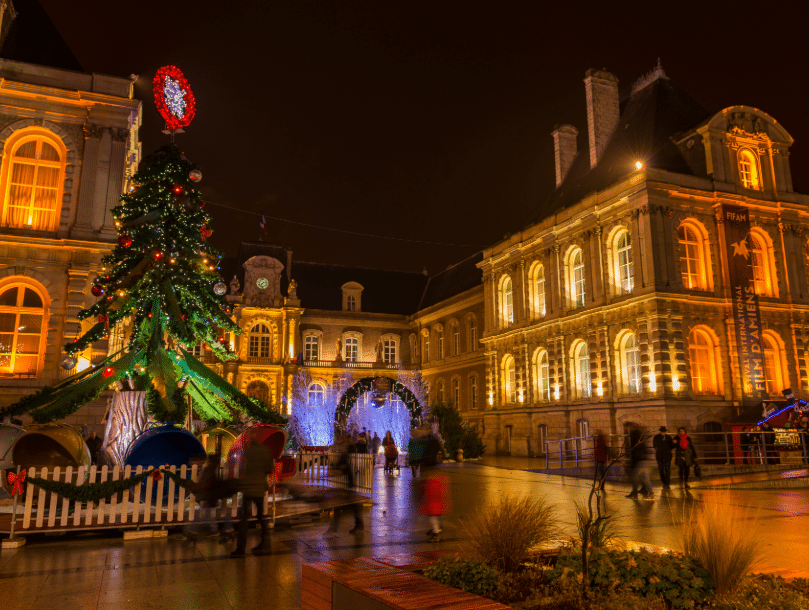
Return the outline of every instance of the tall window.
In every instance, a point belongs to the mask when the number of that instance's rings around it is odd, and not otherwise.
[[[477,346],[477,333],[476,318],[472,317],[469,320],[469,336],[470,342],[469,347],[470,351],[475,351]]]
[[[760,229],[753,229],[750,234],[751,247],[749,260],[752,270],[753,283],[756,294],[760,296],[777,296],[775,276],[774,256],[771,248],[765,237],[760,233]]]
[[[309,385],[308,392],[307,401],[310,406],[320,405],[324,404],[325,394],[324,386],[316,382]]]
[[[12,147],[7,177],[7,186],[2,214],[2,226],[18,228],[30,228],[47,231],[53,231],[57,229],[60,204],[60,193],[63,180],[64,168],[62,156],[52,140],[42,135],[34,135],[20,139],[18,143]]]
[[[440,404],[444,404],[445,395],[444,392],[444,380],[439,380],[437,384],[437,399]]]
[[[474,375],[469,378],[469,389],[470,405],[471,409],[478,409],[478,396],[477,377]]]
[[[425,363],[430,361],[430,341],[428,336],[427,335],[424,339],[424,361]]]
[[[41,347],[44,347],[43,336],[43,321],[45,310],[41,296],[32,287],[22,286],[13,286],[0,293],[0,372],[10,374],[25,376],[37,376]]]
[[[460,380],[456,378],[452,380],[453,388],[453,396],[454,406],[459,410],[461,406],[460,399]]]
[[[706,243],[700,231],[693,224],[682,224],[678,230],[678,237],[680,248],[681,274],[684,287],[691,290],[705,290],[709,288],[708,279]]]
[[[704,330],[695,327],[689,335],[689,353],[692,383],[692,387],[695,394],[716,394],[718,385],[715,356],[714,343],[710,335]]]
[[[509,276],[504,276],[501,282],[500,306],[502,327],[509,327],[514,322],[513,305],[513,296],[512,281]]]
[[[347,337],[345,340],[345,347],[344,345],[345,355],[344,360],[348,362],[357,362],[358,358],[359,346],[359,340],[355,337]]]
[[[575,351],[574,362],[576,377],[576,382],[578,397],[583,399],[590,398],[591,394],[590,358],[587,346],[584,342],[580,342]]]
[[[397,342],[393,339],[385,339],[383,342],[383,361],[389,364],[393,364],[397,362]]]
[[[348,295],[346,298],[346,310],[352,312],[356,311],[357,307],[357,301],[355,295]]]
[[[626,333],[621,342],[621,347],[620,351],[624,391],[631,395],[639,394],[642,389],[640,358],[640,350],[636,336],[632,333]]]
[[[250,332],[248,357],[270,358],[271,335],[270,328],[264,324],[255,324]]]
[[[769,396],[780,396],[782,389],[789,383],[784,379],[782,365],[782,351],[780,348],[778,340],[771,332],[766,332],[762,334],[762,341],[764,353],[764,371],[766,391]]]
[[[739,171],[742,184],[745,188],[754,189],[761,189],[761,184],[757,158],[751,150],[747,149],[742,149],[739,153]]]
[[[319,360],[319,339],[317,336],[309,335],[304,338],[304,360]]]
[[[503,367],[504,393],[505,402],[510,403],[517,403],[516,369],[514,359],[510,354],[504,358]]]
[[[618,236],[615,242],[616,266],[616,283],[621,294],[627,294],[632,292],[634,284],[632,250],[629,231],[624,229]]]
[[[537,355],[535,361],[535,373],[537,396],[543,402],[550,402],[549,360],[547,351],[543,349]]]
[[[531,293],[532,313],[535,318],[539,318],[545,316],[546,312],[545,289],[545,283],[544,266],[539,263],[534,263],[531,268],[530,272],[531,284],[530,282]]]
[[[439,360],[444,358],[444,338],[443,331],[438,331],[438,358]]]
[[[455,323],[452,328],[453,336],[453,355],[460,355],[461,351],[460,350],[460,329],[459,324]]]
[[[574,308],[583,307],[585,304],[585,273],[583,257],[583,253],[581,249],[577,248],[570,257],[570,273],[571,301]]]

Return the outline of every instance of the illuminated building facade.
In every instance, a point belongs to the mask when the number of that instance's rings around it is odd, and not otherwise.
[[[117,236],[110,211],[117,203],[128,175],[140,160],[139,130],[142,104],[133,98],[133,79],[84,73],[41,9],[17,13],[12,2],[3,2],[0,18],[0,180],[0,391],[4,405],[75,372],[61,368],[62,346],[79,332],[81,325],[75,315],[96,299],[89,294],[90,281],[98,271],[100,258],[111,250]],[[104,412],[103,399],[68,418],[70,423],[99,422]],[[77,366],[84,367],[108,354],[106,340],[80,356]]]

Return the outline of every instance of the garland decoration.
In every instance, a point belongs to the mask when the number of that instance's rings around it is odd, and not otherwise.
[[[357,399],[363,394],[373,390],[373,383],[376,377],[365,377],[353,384],[343,395],[339,403],[335,412],[335,418],[347,418],[350,411],[356,404]],[[397,395],[402,401],[410,413],[412,426],[418,426],[422,413],[422,407],[415,395],[403,384],[388,377],[391,383],[391,393]]]
[[[46,491],[51,492],[74,501],[87,502],[97,502],[102,499],[106,499],[118,493],[136,486],[148,476],[152,476],[153,480],[160,481],[161,474],[169,478],[179,486],[189,490],[193,493],[198,489],[196,481],[182,477],[168,470],[160,468],[152,468],[141,473],[125,479],[114,481],[81,485],[57,481],[52,481],[36,477],[28,477],[27,482]],[[24,470],[20,474],[24,481],[25,474]],[[9,483],[13,473],[9,473]]]

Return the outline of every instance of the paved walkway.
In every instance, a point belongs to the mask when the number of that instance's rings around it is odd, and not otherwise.
[[[525,458],[490,458],[481,462],[443,465],[442,470],[451,479],[454,511],[446,521],[443,541],[437,544],[426,542],[427,523],[417,513],[417,490],[409,471],[390,476],[376,470],[374,506],[365,509],[366,529],[362,534],[348,535],[351,518],[347,516],[337,535],[326,535],[326,522],[276,530],[269,553],[233,560],[229,555],[233,544],[221,545],[214,539],[205,539],[191,545],[182,541],[179,533],[170,533],[169,538],[124,542],[119,534],[56,536],[34,536],[24,548],[0,551],[0,580],[4,610],[40,608],[117,608],[268,608],[291,609],[300,607],[300,567],[303,562],[362,556],[381,556],[417,550],[463,547],[464,539],[463,521],[486,509],[486,504],[509,492],[544,496],[558,508],[561,521],[570,535],[574,532],[574,501],[584,500],[588,491],[587,481],[526,472]],[[809,491],[671,491],[652,502],[626,499],[627,485],[607,483],[606,501],[608,509],[616,512],[625,538],[671,548],[681,547],[675,520],[690,502],[728,502],[760,513],[760,530],[750,532],[766,539],[764,566],[806,574],[805,558],[809,555]]]

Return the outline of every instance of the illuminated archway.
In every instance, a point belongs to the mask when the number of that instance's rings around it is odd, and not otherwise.
[[[374,376],[360,379],[345,391],[338,404],[335,413],[335,423],[340,429],[345,429],[351,409],[355,407],[358,399],[364,394],[373,390],[373,381],[381,378]],[[389,377],[380,377],[389,381],[391,385],[391,393],[399,397],[411,416],[411,426],[415,427],[422,423],[422,407],[415,395],[403,384]]]

